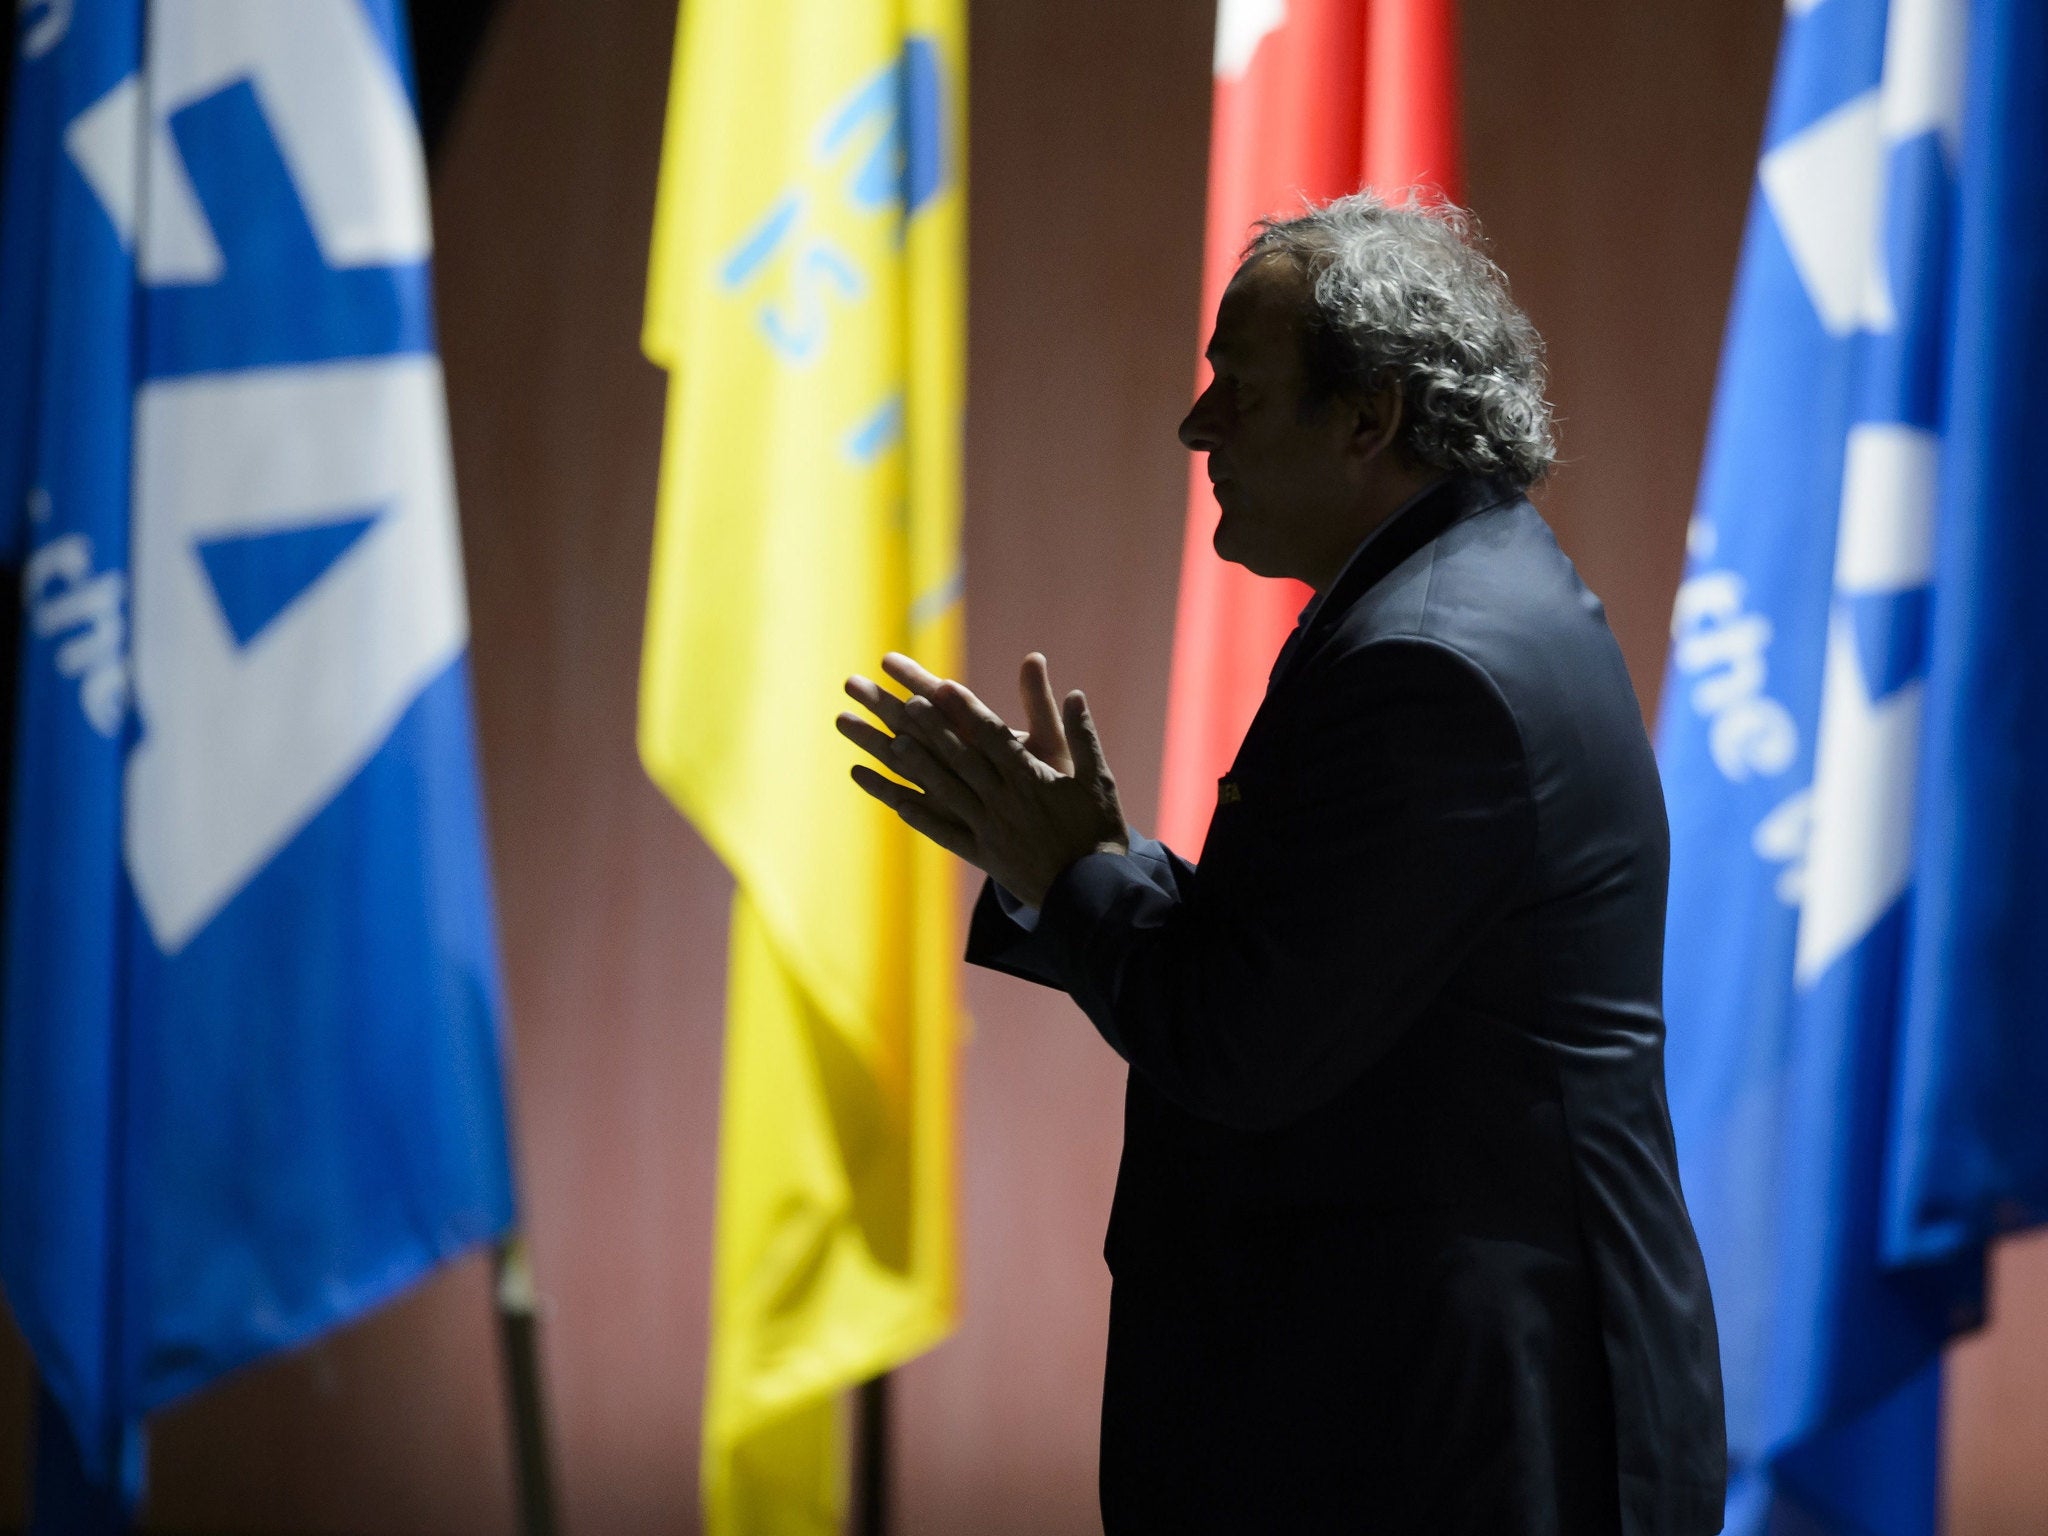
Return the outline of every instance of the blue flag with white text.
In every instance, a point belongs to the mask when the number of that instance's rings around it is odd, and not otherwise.
[[[1659,737],[1673,842],[1666,980],[1669,1086],[1688,1200],[1709,1264],[1723,1346],[1732,1474],[1728,1530],[1736,1536],[1927,1536],[1937,1522],[1940,1359],[1945,1340],[1983,1319],[1984,1247],[1997,1232],[2048,1217],[2048,813],[2048,505],[2040,465],[2048,373],[2048,0],[1790,0],[1674,631]]]
[[[0,544],[21,573],[21,643],[9,813],[0,1027],[0,1281],[92,1483],[136,1496],[142,1416],[244,1362],[302,1341],[391,1297],[448,1256],[506,1231],[514,1213],[501,1080],[499,987],[468,698],[467,621],[442,383],[432,329],[426,184],[396,0],[30,0],[19,8],[0,235]]]

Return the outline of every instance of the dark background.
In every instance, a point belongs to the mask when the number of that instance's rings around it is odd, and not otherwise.
[[[728,878],[637,768],[632,719],[664,382],[636,347],[675,0],[505,0],[498,6],[420,0],[421,99],[435,148],[438,285],[473,613],[473,656],[507,973],[516,1122],[566,1525],[575,1535],[694,1530]],[[966,523],[971,683],[1002,701],[1024,650],[1046,648],[1059,686],[1085,685],[1140,824],[1154,805],[1186,467],[1172,430],[1189,397],[1195,354],[1213,7],[1193,0],[979,0],[971,6],[970,351]],[[1550,348],[1565,461],[1538,500],[1608,611],[1651,713],[1781,14],[1772,0],[1465,0],[1468,195]],[[1098,1254],[1119,1139],[1121,1067],[1065,1000],[983,972],[967,978],[977,1030],[961,1061],[965,1320],[954,1339],[898,1377],[896,1487],[902,1536],[1059,1536],[1094,1531],[1094,1446],[1108,1285]],[[180,1532],[485,1533],[512,1529],[511,1475],[486,1263],[477,1258],[337,1337],[228,1381],[158,1423],[147,1524]],[[1997,1264],[1993,1327],[1955,1352],[1950,1419],[1949,1536],[2039,1536],[2048,1515],[2048,1240],[2016,1242]],[[0,1523],[21,1511],[30,1373],[18,1340],[0,1333]]]

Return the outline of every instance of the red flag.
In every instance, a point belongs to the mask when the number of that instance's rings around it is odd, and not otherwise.
[[[1202,340],[1256,218],[1348,193],[1367,183],[1393,196],[1419,185],[1456,200],[1459,151],[1454,0],[1221,0],[1218,16],[1203,296]],[[1263,694],[1269,669],[1309,592],[1298,583],[1263,579],[1221,561],[1210,546],[1219,513],[1200,457],[1192,461],[1176,638],[1171,669],[1158,836],[1191,857],[1206,833],[1217,787]],[[1197,393],[1208,385],[1208,366],[1198,362]]]

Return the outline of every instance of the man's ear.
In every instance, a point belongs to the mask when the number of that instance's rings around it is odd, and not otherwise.
[[[1404,403],[1399,389],[1388,387],[1354,396],[1350,400],[1351,431],[1350,450],[1361,462],[1377,458],[1391,449],[1399,433],[1404,414]]]

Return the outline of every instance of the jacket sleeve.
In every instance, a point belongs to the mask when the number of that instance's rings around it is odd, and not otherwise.
[[[1065,977],[1056,969],[1056,949],[1038,938],[1036,922],[1027,927],[1011,918],[993,881],[985,880],[971,919],[965,960],[1061,990],[1069,989]],[[1133,831],[1130,838],[1128,861],[1139,875],[1169,896],[1184,897],[1194,886],[1195,868],[1160,842]]]
[[[1033,977],[1065,987],[1119,1054],[1163,1095],[1199,1117],[1249,1130],[1282,1126],[1333,1098],[1383,1055],[1440,991],[1472,944],[1522,893],[1534,864],[1535,815],[1519,732],[1507,704],[1484,673],[1457,653],[1428,640],[1382,640],[1338,658],[1301,683],[1300,703],[1273,762],[1238,773],[1238,798],[1217,811],[1196,882],[1164,884],[1134,860],[1097,853],[1072,864],[1049,890],[1033,940]]]

